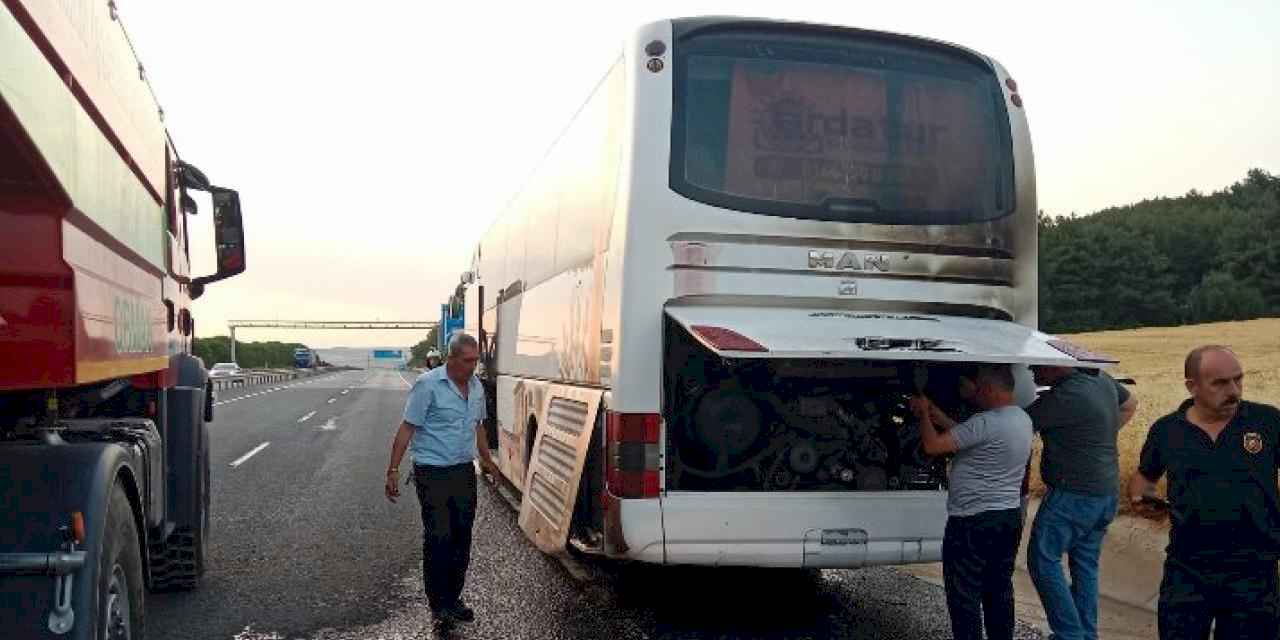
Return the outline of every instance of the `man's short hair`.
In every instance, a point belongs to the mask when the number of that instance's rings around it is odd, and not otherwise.
[[[1222,345],[1202,345],[1191,350],[1186,357],[1184,364],[1184,375],[1186,379],[1191,380],[1198,379],[1200,374],[1201,364],[1204,354],[1208,352],[1222,352],[1234,355],[1234,353],[1228,346]]]
[[[1006,364],[1001,364],[994,363],[990,364],[981,364],[976,368],[974,381],[980,385],[984,383],[993,385],[1006,391],[1012,392],[1015,387],[1015,379],[1010,365]]]
[[[450,338],[448,344],[448,356],[451,358],[460,355],[464,348],[469,348],[479,351],[478,343],[474,337],[464,332],[459,331],[453,334]]]

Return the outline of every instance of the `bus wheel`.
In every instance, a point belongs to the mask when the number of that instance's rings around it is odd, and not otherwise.
[[[122,487],[117,483],[113,489],[108,508],[99,562],[98,581],[98,604],[94,637],[109,640],[128,640],[145,637],[145,610],[142,563],[137,530],[131,506]]]

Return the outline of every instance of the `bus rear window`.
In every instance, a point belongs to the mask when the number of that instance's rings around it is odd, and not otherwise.
[[[999,85],[991,69],[968,58],[895,43],[863,42],[832,38],[793,40],[736,34],[695,37],[677,47],[677,83],[671,184],[677,192],[710,204],[759,213],[842,221],[908,224],[953,224],[991,220],[1013,211],[1012,163],[1008,119]]]

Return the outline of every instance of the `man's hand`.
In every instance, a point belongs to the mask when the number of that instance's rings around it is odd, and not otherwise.
[[[933,404],[926,396],[920,395],[912,395],[909,399],[909,405],[912,412],[918,419],[922,421],[932,419],[932,411],[937,409]]]
[[[489,475],[495,482],[499,475],[499,471],[495,462],[489,456],[484,456],[479,459],[482,475]]]
[[[412,424],[402,421],[394,439],[385,483],[385,495],[390,502],[395,503],[399,495],[398,483],[399,479],[398,467],[413,436],[416,427]]]
[[[1158,495],[1156,483],[1145,477],[1141,471],[1136,471],[1131,478],[1127,492],[1129,496],[1132,512],[1137,515],[1151,519],[1161,520],[1169,514],[1169,502]]]
[[[1156,495],[1145,495],[1135,499],[1131,499],[1131,511],[1134,515],[1148,519],[1162,521],[1168,517],[1170,513],[1170,506],[1166,499]]]
[[[384,489],[386,497],[391,503],[395,503],[400,494],[398,485],[399,481],[398,473],[387,471],[385,485]]]
[[[929,410],[931,420],[935,426],[943,430],[947,430],[954,426],[955,422],[940,408],[937,405],[930,403]]]
[[[921,439],[921,447],[928,456],[937,456],[952,453],[957,450],[956,442],[950,433],[946,432],[939,433],[937,425],[933,420],[932,415],[936,408],[929,398],[923,395],[912,395],[909,400],[911,409],[918,419],[918,426]]]

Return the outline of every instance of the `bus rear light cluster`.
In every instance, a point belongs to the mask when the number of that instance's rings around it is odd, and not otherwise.
[[[1018,88],[1016,81],[1012,78],[1008,77],[1005,82],[1006,86],[1011,93],[1010,100],[1016,107],[1021,108],[1023,107],[1023,100],[1017,92]]]
[[[655,413],[628,413],[606,412],[606,480],[608,493],[620,498],[655,498],[659,496],[659,463],[660,415]]]

